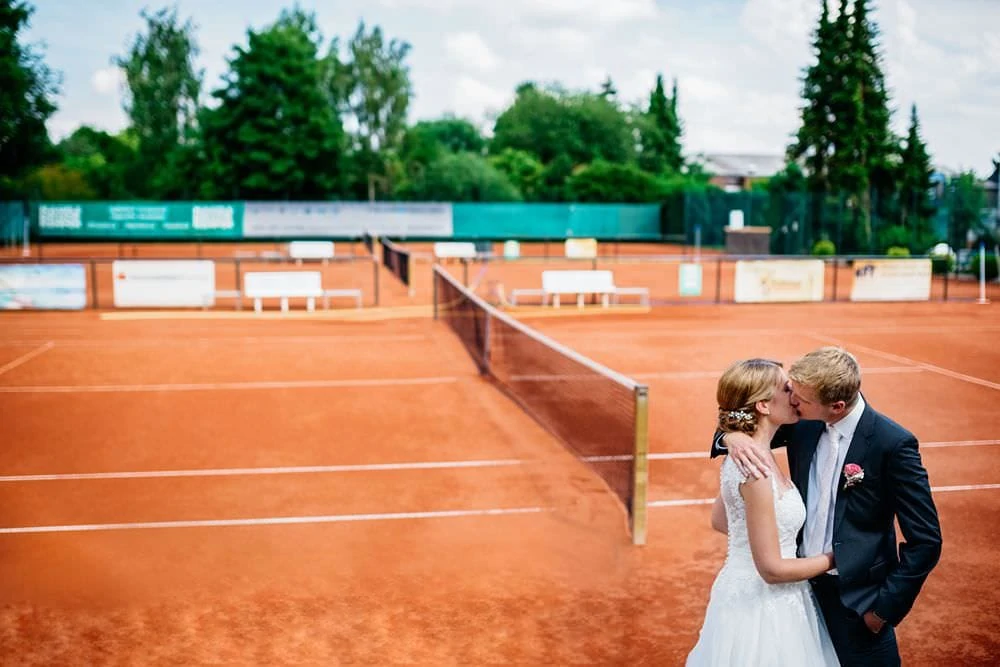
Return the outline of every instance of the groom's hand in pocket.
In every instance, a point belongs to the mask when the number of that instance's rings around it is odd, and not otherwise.
[[[885,621],[879,617],[873,610],[869,610],[864,614],[863,619],[869,630],[874,634],[879,634],[885,626]]]

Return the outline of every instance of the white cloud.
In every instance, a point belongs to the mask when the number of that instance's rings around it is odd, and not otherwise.
[[[461,66],[486,72],[495,70],[500,61],[478,32],[462,32],[448,35],[445,40],[445,48],[452,60]]]
[[[538,27],[527,27],[517,33],[522,43],[534,53],[549,59],[564,56],[576,57],[584,55],[594,44],[594,37],[583,30],[564,26],[550,28]]]
[[[91,79],[91,83],[93,90],[102,95],[110,95],[119,93],[124,82],[124,72],[118,67],[113,66],[95,70]]]
[[[467,76],[460,76],[455,84],[452,99],[452,110],[457,116],[476,118],[482,117],[486,113],[494,112],[509,104],[513,97],[513,92],[509,93],[496,89],[475,78]]]

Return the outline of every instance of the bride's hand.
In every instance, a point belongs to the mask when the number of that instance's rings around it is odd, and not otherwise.
[[[836,566],[835,563],[835,557],[833,552],[829,552],[822,554],[827,558],[829,562],[828,570],[832,569]]]
[[[742,475],[758,479],[770,477],[771,469],[765,461],[765,456],[761,453],[751,437],[744,433],[727,433],[724,437],[723,441],[726,447],[729,457],[733,459]]]

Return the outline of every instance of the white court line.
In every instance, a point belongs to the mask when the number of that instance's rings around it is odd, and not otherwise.
[[[6,528],[0,528],[0,534],[51,533],[176,528],[251,526],[328,523],[363,522],[394,520],[430,519],[527,514],[533,514],[552,511],[542,507],[529,507],[525,508],[512,508],[392,513],[255,518],[219,520],[201,520],[69,525],[37,526]]]
[[[34,358],[54,347],[55,343],[50,340],[39,347],[23,355],[1,367],[0,368],[0,375],[1,375]]]
[[[80,532],[176,528],[253,526],[303,524],[361,522],[449,518],[535,514],[552,511],[552,508],[538,507],[522,507],[478,510],[461,510],[371,514],[334,515],[207,520],[61,525],[0,528],[0,534],[19,534]],[[659,508],[714,504],[715,498],[705,499],[685,499],[652,501],[646,504],[650,508]],[[1000,484],[931,487],[933,493],[1000,489]]]
[[[356,387],[379,387],[442,384],[457,382],[464,378],[460,376],[441,376],[435,377],[366,379],[344,380],[282,381],[203,383],[97,385],[46,385],[24,386],[0,386],[0,393],[84,393],[107,392],[159,392],[182,391],[247,390],[321,388]]]
[[[217,343],[230,345],[236,343],[278,344],[340,342],[345,341],[374,342],[429,340],[429,336],[421,334],[405,334],[365,336],[361,335],[330,334],[321,336],[248,336],[192,337],[179,336],[175,338],[107,339],[70,339],[57,341],[60,347],[137,347],[186,346],[194,344],[210,344]],[[38,344],[39,340],[0,340],[0,345]]]
[[[566,329],[560,331],[560,335],[567,338],[578,336],[589,340],[644,337],[726,337],[769,336],[810,335],[813,331],[791,328],[773,329],[721,329],[716,326],[705,329],[663,329],[645,328],[631,332],[606,332]],[[986,325],[965,327],[926,326],[900,327],[854,327],[832,328],[825,330],[833,334],[872,333],[953,333],[957,334],[982,333],[1000,331],[1000,326]]]
[[[201,477],[255,475],[301,474],[417,470],[501,467],[522,465],[524,461],[517,459],[501,459],[497,460],[481,460],[345,465],[281,467],[171,470],[123,472],[48,474],[12,476],[0,476],[0,482],[127,479],[156,478]]]
[[[723,374],[723,370],[715,371],[673,371],[655,372],[623,373],[633,380],[661,379],[680,379],[717,378]],[[536,382],[575,381],[603,381],[607,378],[591,373],[567,373],[565,374],[548,374],[514,375],[509,376],[510,380],[516,382]],[[907,365],[909,366],[884,367],[865,369],[865,374],[921,373],[926,369]]]
[[[181,469],[169,470],[37,474],[0,476],[0,482],[16,483],[23,482],[161,478],[205,477],[222,476],[339,473],[374,471],[396,471],[442,469],[470,469],[527,465],[537,461],[521,459],[487,459],[420,462],[405,462],[374,464],[350,464],[319,466],[264,467],[256,468]],[[944,441],[923,443],[920,448],[940,448],[1000,445],[1000,440],[973,440],[969,441]],[[709,457],[708,450],[683,452],[651,453],[646,456],[651,460],[704,459]],[[583,461],[590,463],[604,463],[632,461],[632,455],[582,456]]]
[[[835,344],[850,350],[860,350],[893,361],[910,364],[929,371],[974,384],[1000,390],[1000,384],[972,376],[960,373],[931,364],[919,361],[898,355],[884,352],[858,344],[849,344],[820,334],[812,333],[811,337],[829,344]]]

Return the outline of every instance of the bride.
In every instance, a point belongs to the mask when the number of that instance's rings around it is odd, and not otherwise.
[[[713,527],[728,533],[727,558],[715,581],[698,642],[687,658],[687,667],[748,665],[761,666],[839,665],[838,660],[807,580],[834,568],[833,553],[805,558],[796,558],[796,538],[805,520],[806,510],[799,492],[776,464],[768,446],[779,426],[798,421],[787,376],[779,363],[761,359],[752,359],[732,364],[718,382],[719,428],[724,431],[748,433],[767,454],[773,474],[760,479],[742,477],[734,462],[727,458],[721,467],[721,492],[712,510]]]

